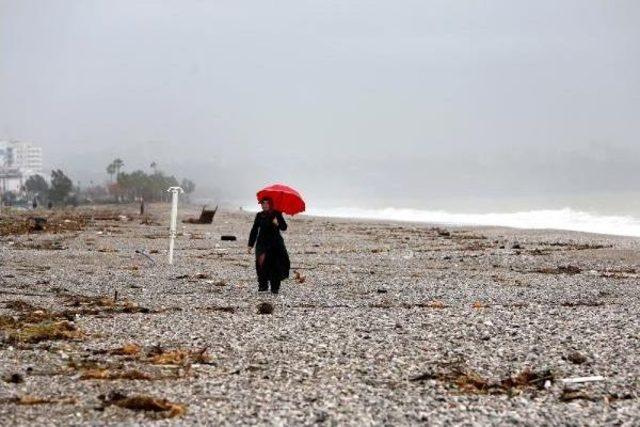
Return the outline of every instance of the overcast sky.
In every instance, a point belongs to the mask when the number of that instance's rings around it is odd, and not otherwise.
[[[475,1],[383,0],[254,1],[0,0],[0,137],[29,141],[44,147],[48,167],[64,167],[77,181],[104,181],[106,165],[117,155],[125,160],[126,169],[145,168],[154,160],[167,172],[196,179],[201,195],[229,200],[249,200],[260,185],[280,181],[298,187],[310,199],[324,205],[398,206],[429,207],[438,200],[500,200],[519,197],[554,200],[594,194],[622,194],[640,189],[640,0]]]

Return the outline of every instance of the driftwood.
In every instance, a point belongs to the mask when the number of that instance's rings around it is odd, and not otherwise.
[[[212,224],[213,220],[218,208],[218,205],[212,210],[207,210],[205,205],[202,210],[199,218],[188,218],[182,221],[183,223],[196,224]]]

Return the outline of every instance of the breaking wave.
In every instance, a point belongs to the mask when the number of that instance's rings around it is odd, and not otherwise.
[[[505,213],[466,214],[423,210],[394,208],[376,209],[348,208],[332,208],[328,209],[310,209],[306,214],[314,216],[344,218],[352,218],[417,222],[451,225],[500,226],[527,229],[551,229],[576,231],[601,234],[640,237],[640,219],[629,216],[604,216],[568,208],[556,210],[542,210]]]

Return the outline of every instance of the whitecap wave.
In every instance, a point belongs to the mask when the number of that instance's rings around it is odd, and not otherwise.
[[[328,209],[311,209],[306,213],[313,216],[328,217],[404,221],[452,225],[489,226],[501,226],[525,229],[550,229],[575,231],[602,234],[640,237],[640,219],[629,216],[604,216],[571,209],[525,211],[509,213],[488,213],[472,214],[452,213],[444,211],[436,211],[394,208],[376,209],[348,208],[332,208]]]

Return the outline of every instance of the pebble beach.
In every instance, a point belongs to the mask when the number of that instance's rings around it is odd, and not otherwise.
[[[169,206],[155,203],[140,217],[137,206],[84,207],[37,214],[47,218],[44,230],[34,230],[26,212],[1,213],[0,233],[0,425],[198,425],[506,425],[637,425],[640,415],[640,239],[550,230],[531,230],[323,218],[304,216],[288,217],[289,228],[284,234],[293,267],[278,296],[257,293],[253,255],[245,253],[253,214],[236,210],[218,211],[212,225],[179,223],[174,266],[167,263]],[[189,206],[180,210],[180,219],[197,216],[201,207]],[[236,235],[236,241],[222,241],[221,235]]]

